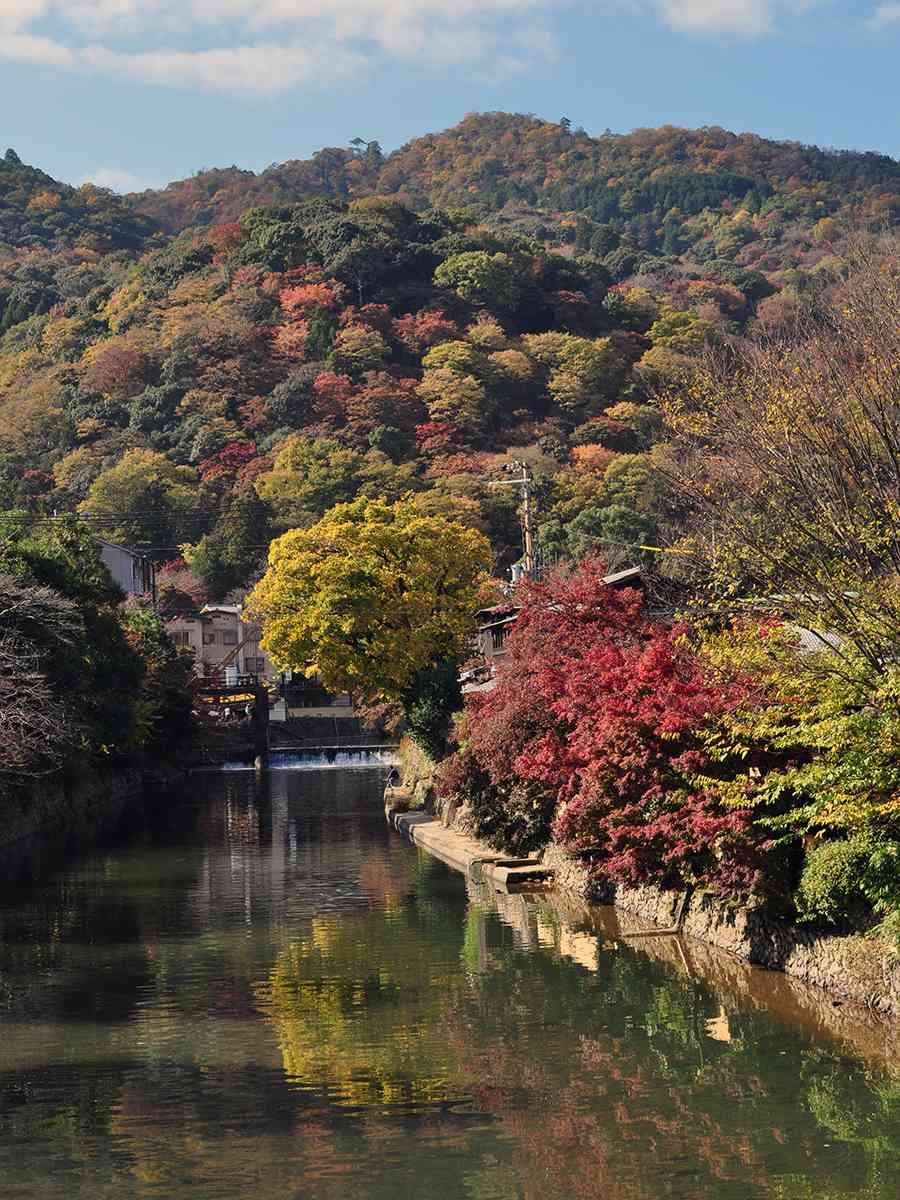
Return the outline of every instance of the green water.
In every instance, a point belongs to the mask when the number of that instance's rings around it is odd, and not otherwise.
[[[733,963],[720,976],[689,947],[629,947],[607,918],[562,914],[550,904],[468,895],[465,880],[387,831],[380,807],[380,770],[277,771],[261,786],[250,773],[196,776],[180,799],[155,800],[140,831],[31,886],[7,883],[0,893],[0,1195],[6,1200],[169,1198],[527,1200],[746,1198],[897,1200],[900,1195],[900,1062],[890,1063],[893,1033],[829,1015],[830,1000],[804,1007],[780,981],[767,1003],[764,980]]]

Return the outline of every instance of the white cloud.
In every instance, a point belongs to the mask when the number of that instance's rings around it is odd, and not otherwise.
[[[870,19],[869,24],[870,28],[877,30],[885,29],[894,25],[900,24],[900,3],[883,3],[876,6]]]
[[[662,11],[664,19],[673,29],[689,32],[719,32],[751,36],[757,36],[771,32],[773,25],[772,6],[768,0],[662,0]]]
[[[0,58],[160,85],[256,95],[274,94],[304,85],[344,80],[364,71],[375,60],[391,60],[495,74],[524,70],[558,56],[549,18],[563,8],[576,7],[614,16],[624,6],[687,36],[711,33],[753,38],[777,32],[781,17],[801,13],[821,0],[0,0]],[[874,19],[885,25],[900,19],[900,3],[880,3]]]
[[[49,38],[16,33],[0,34],[0,57],[12,60],[58,67],[71,68],[76,65],[76,54],[66,46]]]
[[[5,33],[13,33],[21,29],[27,28],[32,22],[46,14],[50,9],[52,0],[0,0],[0,29]]]
[[[163,186],[163,182],[158,179],[139,175],[125,168],[117,167],[100,167],[73,181],[76,186],[87,183],[92,183],[101,188],[106,188],[118,193],[139,192]]]
[[[267,95],[305,84],[342,80],[364,70],[375,54],[418,63],[476,67],[503,57],[521,67],[553,55],[554,43],[546,28],[521,30],[521,19],[532,10],[545,12],[570,0],[0,0],[0,57],[164,85]],[[50,20],[57,37],[49,37]]]
[[[258,44],[190,51],[162,50],[142,52],[120,52],[101,45],[87,46],[79,53],[80,66],[108,76],[117,76],[149,83],[215,91],[254,93],[259,95],[274,94],[303,84],[327,82],[345,78],[366,67],[365,56],[339,46]]]
[[[835,0],[654,0],[655,7],[666,24],[672,29],[680,32],[700,34],[724,34],[743,37],[759,37],[777,33],[788,18],[801,16],[817,6],[827,3],[835,4]],[[837,0],[855,9],[859,0]],[[882,6],[900,8],[900,3]]]

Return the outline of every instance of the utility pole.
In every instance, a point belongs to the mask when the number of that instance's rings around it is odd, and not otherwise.
[[[535,579],[535,541],[532,478],[528,464],[521,460],[512,460],[503,467],[508,473],[519,472],[514,478],[492,481],[489,486],[514,486],[519,488],[522,502],[523,556],[524,575],[529,579]]]

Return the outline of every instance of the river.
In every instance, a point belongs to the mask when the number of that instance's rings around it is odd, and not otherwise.
[[[195,775],[180,792],[151,796],[129,833],[32,883],[8,883],[0,892],[0,1173],[3,1200],[129,1200],[133,1198],[291,1200],[665,1200],[898,1200],[900,1182],[900,1029],[858,1023],[823,996],[804,997],[783,980],[663,939],[640,947],[618,935],[614,917],[561,909],[547,899],[494,901],[387,829],[379,802],[384,769],[277,770],[261,781],[246,771]]]

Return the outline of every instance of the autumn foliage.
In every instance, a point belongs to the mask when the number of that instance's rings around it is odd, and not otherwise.
[[[528,588],[494,691],[470,697],[459,733],[460,749],[444,769],[444,789],[467,795],[479,831],[532,849],[552,835],[609,879],[634,886],[651,880],[671,887],[702,883],[728,893],[747,893],[758,887],[766,837],[755,829],[749,811],[726,805],[706,773],[723,770],[723,764],[712,764],[701,735],[748,697],[748,688],[738,679],[726,683],[713,678],[679,631],[650,618],[639,590],[614,591],[603,583],[604,564],[591,558],[574,574]]]

